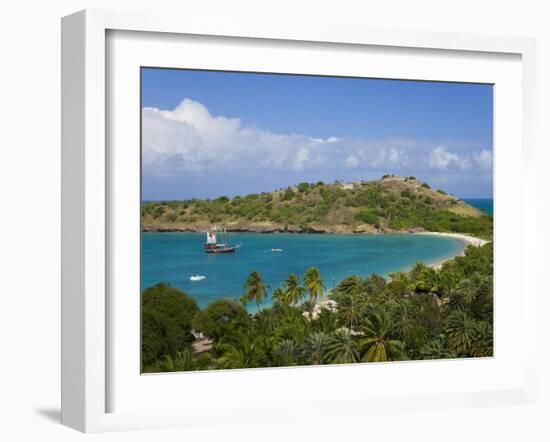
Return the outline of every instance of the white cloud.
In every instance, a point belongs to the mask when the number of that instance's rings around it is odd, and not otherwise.
[[[335,144],[338,140],[332,137],[327,140],[294,134],[277,134],[252,127],[243,126],[239,118],[214,117],[203,104],[189,99],[185,99],[173,110],[162,110],[155,108],[146,108],[142,109],[143,137],[143,164],[146,171],[151,174],[172,174],[187,171],[215,170],[220,168],[229,169],[252,169],[261,168],[302,171],[323,165],[328,158],[326,143]]]
[[[429,165],[431,168],[443,171],[446,170],[457,170],[464,171],[470,169],[470,164],[469,159],[456,153],[450,152],[443,146],[437,146],[431,153],[429,159]]]
[[[310,159],[309,151],[306,147],[303,147],[299,148],[292,162],[292,166],[294,170],[299,171],[303,171],[307,165],[309,159]]]
[[[345,163],[348,168],[356,168],[359,166],[360,162],[360,161],[355,155],[351,154],[346,158]]]
[[[431,169],[442,171],[492,170],[492,151],[482,150],[476,153],[458,153],[449,151],[445,146],[404,138],[392,138],[373,140],[358,138],[332,136],[327,138],[314,137],[306,134],[275,133],[252,126],[244,125],[240,119],[221,116],[213,116],[203,104],[189,99],[184,99],[174,110],[163,110],[156,108],[142,108],[143,143],[143,163],[144,173],[151,176],[178,175],[187,172],[197,172],[208,173],[222,170],[239,174],[247,173],[250,177],[271,172],[293,173],[300,174],[313,172],[344,179],[347,171],[361,177],[370,172],[413,174],[419,171]]]
[[[408,156],[404,150],[400,150],[392,147],[388,149],[384,148],[380,149],[376,157],[372,163],[373,166],[379,168],[384,167],[389,168],[398,169],[407,165],[408,160]]]
[[[493,156],[492,151],[488,150],[483,150],[473,155],[473,159],[476,164],[480,170],[484,171],[488,171],[492,170],[493,164]]]
[[[408,158],[407,154],[402,150],[398,150],[394,148],[389,149],[388,159],[390,164],[395,165],[402,165],[400,166],[406,165]]]

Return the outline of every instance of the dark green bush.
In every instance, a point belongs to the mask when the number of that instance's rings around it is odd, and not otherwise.
[[[141,312],[142,324],[142,365],[145,371],[152,364],[163,355],[175,355],[177,351],[189,348],[194,338],[191,333],[193,320],[198,311],[198,307],[195,300],[181,291],[166,284],[158,284],[145,290],[142,295],[142,308]]]
[[[363,223],[368,224],[374,225],[379,223],[379,218],[377,215],[366,209],[360,209],[354,216],[355,220]]]

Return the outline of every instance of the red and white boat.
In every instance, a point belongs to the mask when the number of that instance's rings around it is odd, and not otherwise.
[[[206,232],[206,242],[204,245],[204,249],[206,253],[222,254],[227,253],[234,253],[240,246],[240,244],[233,246],[228,245],[227,240],[227,233],[225,228],[222,233],[223,239],[223,243],[218,243],[216,228],[215,226],[214,229]]]

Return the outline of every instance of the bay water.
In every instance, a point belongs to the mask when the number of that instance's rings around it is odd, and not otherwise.
[[[365,277],[373,273],[385,276],[392,272],[409,270],[418,262],[435,263],[460,253],[465,245],[455,238],[408,234],[354,235],[308,234],[263,234],[245,233],[228,235],[231,245],[242,244],[235,254],[208,254],[204,252],[205,235],[201,233],[163,233],[142,233],[142,290],[161,282],[167,283],[182,290],[196,299],[201,308],[220,298],[239,298],[245,291],[243,287],[249,274],[254,271],[260,272],[271,287],[271,292],[282,285],[289,274],[294,273],[302,276],[309,266],[319,267],[328,291],[349,275]],[[190,281],[192,275],[206,276],[200,281]],[[278,253],[271,249],[282,249]],[[270,305],[271,301],[266,301],[265,305]]]

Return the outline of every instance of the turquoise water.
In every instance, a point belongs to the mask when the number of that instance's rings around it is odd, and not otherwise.
[[[248,275],[253,271],[259,271],[272,289],[279,287],[290,273],[302,275],[309,266],[316,266],[321,270],[327,289],[331,289],[344,278],[351,275],[367,276],[374,272],[385,276],[391,272],[410,269],[417,261],[432,263],[460,253],[463,248],[462,243],[456,239],[431,236],[400,234],[376,235],[273,234],[234,234],[230,236],[232,244],[241,243],[242,247],[233,254],[216,255],[203,253],[204,233],[142,233],[142,288],[149,287],[159,282],[165,282],[184,291],[196,299],[201,308],[214,300],[225,297],[238,298],[244,293],[243,286]],[[203,281],[191,282],[189,277],[196,274],[207,276]],[[271,248],[284,249],[279,253],[272,253]]]
[[[464,199],[465,202],[481,210],[486,212],[491,215],[493,215],[493,200],[492,198],[488,198],[480,199],[482,198],[479,198],[475,199]]]

